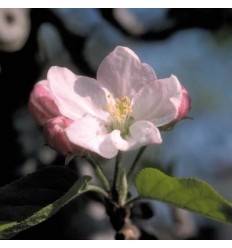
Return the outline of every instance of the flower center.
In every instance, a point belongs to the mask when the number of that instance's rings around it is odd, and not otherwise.
[[[125,136],[129,134],[129,128],[133,121],[133,119],[130,115],[132,111],[131,105],[131,101],[129,97],[125,96],[120,99],[118,98],[113,98],[113,94],[109,94],[108,96],[108,100],[107,109],[111,116],[110,124],[106,126],[108,130],[111,131],[116,129],[121,131],[122,136]]]

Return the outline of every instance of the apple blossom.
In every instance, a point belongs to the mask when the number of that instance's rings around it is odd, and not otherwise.
[[[44,129],[44,133],[46,142],[54,149],[63,154],[73,153],[74,154],[82,155],[84,151],[83,149],[75,145],[69,141],[64,131],[68,126],[70,126],[73,121],[63,116],[59,116],[48,120],[45,124]]]
[[[29,102],[28,106],[30,111],[36,120],[40,125],[44,125],[48,119],[58,116],[60,113],[56,105],[50,92],[49,92],[47,80],[42,80],[35,85],[33,90],[30,95]]]
[[[160,130],[164,131],[168,131],[172,130],[176,123],[186,117],[188,113],[191,108],[191,98],[189,94],[183,85],[181,87],[182,92],[182,96],[180,105],[179,105],[177,117],[172,121],[169,123],[165,125],[160,127]]]
[[[188,113],[191,107],[191,99],[189,94],[185,88],[186,87],[182,86],[182,96],[181,103],[178,109],[178,114],[175,120],[175,121],[179,121],[187,116]]]
[[[76,75],[66,68],[56,67],[52,67],[48,70],[46,85],[46,94],[41,94],[45,101],[41,101],[39,94],[32,93],[31,101],[33,108],[30,108],[32,113],[35,117],[44,127],[48,142],[53,144],[51,146],[62,152],[63,146],[55,146],[51,135],[53,128],[56,134],[58,129],[50,119],[59,116],[63,116],[62,121],[69,119],[68,125],[62,124],[62,132],[58,131],[60,136],[67,138],[63,144],[67,141],[78,147],[94,152],[106,158],[112,158],[117,155],[118,151],[127,151],[151,144],[158,144],[162,142],[159,128],[175,120],[180,119],[188,112],[183,101],[186,97],[181,85],[176,77],[172,74],[169,78],[161,79],[157,79],[156,74],[150,66],[141,62],[136,54],[128,48],[119,46],[104,59],[97,72],[97,79]]]
[[[42,80],[35,85],[33,90],[30,95],[29,102],[28,106],[30,111],[36,120],[39,124],[44,126],[44,133],[46,142],[50,145],[50,147],[65,155],[69,153],[83,155],[84,150],[70,142],[67,138],[65,132],[64,134],[64,129],[69,126],[73,121],[61,115],[58,109],[48,88],[47,80]]]

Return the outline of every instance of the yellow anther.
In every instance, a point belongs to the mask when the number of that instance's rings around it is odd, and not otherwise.
[[[120,104],[121,100],[119,98],[115,98],[115,102],[116,104]]]
[[[126,96],[122,97],[121,99],[117,98],[114,99],[112,94],[110,92],[108,95],[109,101],[108,99],[107,109],[109,113],[110,113],[112,117],[112,121],[115,128],[124,128],[124,126],[127,126],[127,123],[130,117],[130,113],[132,112],[131,105],[130,107],[131,102],[130,98]]]
[[[130,107],[126,106],[125,105],[124,112],[126,115],[127,115],[131,113],[132,111],[132,109]]]
[[[120,130],[122,138],[128,135],[130,135],[130,133],[129,129],[133,122],[134,120],[132,115],[131,117],[132,110],[131,105],[131,101],[129,97],[125,96],[121,98],[114,98],[112,94],[110,92],[107,96],[107,100],[108,102],[107,107],[106,105],[108,111],[110,114],[109,122],[106,125],[107,130],[110,132],[114,130]]]
[[[113,114],[114,112],[114,106],[110,103],[108,104],[107,105],[107,109],[109,112],[109,113]]]
[[[129,104],[131,103],[129,102],[131,102],[129,97],[125,96],[124,96],[121,101],[124,103]]]

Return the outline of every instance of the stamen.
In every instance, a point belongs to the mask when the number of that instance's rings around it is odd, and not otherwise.
[[[112,94],[108,94],[108,100],[107,109],[109,113],[110,113],[112,118],[111,121],[110,128],[108,127],[110,130],[111,131],[115,129],[116,129],[120,130],[123,136],[127,135],[129,131],[129,125],[130,127],[132,121],[132,117],[130,115],[132,111],[131,105],[131,101],[129,97],[125,96],[121,98],[122,99],[116,98],[114,99]]]

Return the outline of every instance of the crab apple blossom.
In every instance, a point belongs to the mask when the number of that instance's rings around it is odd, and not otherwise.
[[[33,90],[30,95],[28,107],[35,119],[40,125],[44,126],[44,134],[46,142],[50,145],[50,147],[65,155],[70,153],[82,155],[84,151],[83,149],[75,145],[69,141],[64,131],[65,128],[69,126],[73,121],[62,116],[58,109],[48,88],[48,84],[47,80],[42,80],[35,85]]]
[[[176,118],[172,121],[169,123],[165,125],[160,127],[160,130],[164,131],[168,131],[172,130],[176,123],[186,117],[191,108],[191,98],[189,94],[183,85],[182,87],[181,85],[182,95],[181,102],[178,109],[178,113]]]
[[[33,90],[30,95],[29,102],[28,106],[30,111],[31,112],[35,119],[40,125],[45,125],[46,121],[52,118],[60,115],[60,113],[57,107],[49,90],[47,80],[43,80],[41,81],[40,81],[35,85]]]
[[[185,118],[190,110],[191,106],[191,99],[189,94],[185,88],[186,87],[182,86],[182,96],[181,103],[178,109],[178,114],[175,120],[176,122],[181,120],[181,119]]]
[[[44,133],[46,142],[54,149],[63,154],[67,154],[70,153],[82,155],[84,151],[83,149],[75,145],[69,141],[64,131],[67,127],[71,125],[72,122],[73,121],[63,116],[57,116],[59,117],[52,118],[47,121],[44,126]]]
[[[118,46],[115,50],[108,55],[99,66],[96,79],[83,76],[76,75],[66,68],[56,67],[51,67],[48,72],[47,76],[47,80],[40,82],[35,86],[30,98],[30,109],[36,120],[44,127],[48,142],[55,149],[63,153],[68,151],[75,152],[71,148],[66,149],[66,144],[68,148],[72,144],[76,147],[91,151],[109,159],[115,157],[119,151],[127,151],[151,144],[160,144],[162,140],[159,128],[182,118],[188,111],[190,102],[186,100],[188,93],[173,74],[169,78],[161,79],[157,79],[156,74],[150,66],[141,62],[137,55],[129,48]],[[55,143],[59,142],[59,136],[62,143],[59,147],[54,145],[52,133],[58,134]],[[57,116],[61,116],[58,122],[64,124],[55,124],[57,119],[49,120]],[[43,85],[43,89],[39,95],[37,87]]]

